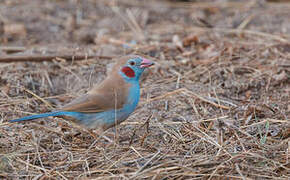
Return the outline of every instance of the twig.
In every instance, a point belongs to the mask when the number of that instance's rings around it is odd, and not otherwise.
[[[149,126],[149,121],[150,121],[152,117],[152,113],[147,119],[145,123],[142,123],[142,124],[139,128],[134,130],[132,135],[131,138],[130,143],[129,141],[129,145],[130,147],[133,142],[133,139],[137,131],[138,130],[139,130],[146,125]]]
[[[61,68],[70,73],[74,76],[80,81],[78,82],[83,82],[81,81],[85,80],[87,79],[83,79],[80,77],[70,69],[68,67],[64,66],[60,63],[56,64]],[[56,58],[57,59],[52,61],[55,62],[57,61],[55,60],[64,60],[58,57]]]
[[[166,98],[165,97],[177,94],[185,90],[183,89],[185,88],[182,88],[175,90],[167,93],[163,95],[158,96],[154,98],[152,98],[143,103],[142,102],[142,106],[144,104],[150,103],[150,102],[162,99]]]
[[[228,110],[230,109],[230,107],[218,104],[211,101],[199,95],[198,95],[191,91],[185,88],[181,88],[176,90],[175,90],[171,92],[166,93],[166,94],[158,96],[154,98],[152,98],[142,104],[145,104],[150,103],[150,102],[162,99],[166,98],[165,97],[177,94],[181,92],[185,94],[185,95],[189,95],[194,96],[199,99],[203,101],[213,105],[220,108]]]
[[[190,90],[184,88],[184,91],[189,94],[196,97],[197,98],[203,101],[213,105],[220,108],[228,110],[229,108],[230,110],[230,107],[218,104],[211,101],[199,95],[194,93],[195,92],[189,91]]]
[[[239,29],[242,30],[240,29],[245,29],[245,28],[255,16],[256,15],[252,14],[250,15],[244,19],[244,21],[238,26],[238,30]]]
[[[31,167],[41,170],[46,173],[48,173],[48,170],[44,168],[34,165],[24,161],[19,158],[15,160],[19,161],[21,163],[25,164]]]
[[[190,33],[193,32],[221,32],[226,33],[241,34],[241,33],[258,36],[262,37],[267,38],[285,43],[289,43],[290,41],[287,39],[283,38],[280,36],[263,32],[251,30],[237,29],[215,28],[197,27],[191,27],[184,30],[184,27],[180,28],[179,30],[178,26],[175,31],[175,33],[183,31],[182,32]],[[168,33],[172,31],[173,30],[166,28],[168,29],[163,28],[165,29],[160,28],[162,29],[154,30],[153,29],[152,33],[157,33],[157,34],[161,32],[164,33]]]
[[[215,141],[214,138],[213,138],[204,132],[200,130],[201,129],[195,127],[195,129],[199,131],[199,132],[205,136],[206,137],[204,137],[197,133],[194,133],[194,135],[195,135],[209,143],[217,147],[222,150],[231,157],[233,157],[226,149]]]
[[[166,3],[160,3],[159,6],[162,7],[180,8],[189,9],[196,9],[194,8],[200,9],[212,7],[230,7],[238,9],[244,8],[250,5],[249,4],[250,3],[238,2],[178,2],[174,1],[172,2],[170,1]],[[138,5],[140,7],[146,8],[151,7],[154,1],[151,0],[143,1],[138,2],[140,1],[122,0],[124,1],[120,1],[120,3],[129,6],[134,6],[134,7]],[[255,1],[253,2],[251,2],[250,6],[251,5],[255,3]]]
[[[27,49],[24,47],[14,47],[0,46],[0,51],[4,51],[9,54],[12,53],[16,53],[25,51]]]
[[[139,170],[135,173],[136,174],[129,179],[135,179],[139,174],[141,172],[147,167],[149,163],[153,161],[160,153],[160,150],[152,156]]]
[[[288,40],[277,35],[275,35],[263,32],[250,30],[238,29],[233,29],[215,28],[208,28],[194,27],[187,30],[192,31],[197,30],[204,31],[214,31],[228,33],[234,33],[238,34],[243,33],[247,34],[254,35],[267,38],[278,41],[285,43],[289,43],[289,40]]]
[[[242,178],[243,180],[247,180],[246,179],[242,173],[240,169],[238,164],[235,164],[236,170]]]
[[[52,109],[53,109],[53,107],[50,103],[39,96],[34,93],[28,89],[25,88],[24,91],[25,91],[33,96],[44,103],[45,105],[46,103],[46,107],[47,106]]]
[[[14,62],[33,61],[38,62],[47,61],[51,61],[57,58],[59,58],[64,59],[69,61],[74,60],[85,60],[89,58],[107,59],[111,59],[115,57],[113,56],[108,56],[90,55],[16,55],[12,56],[4,56],[0,57],[0,63],[9,62]]]

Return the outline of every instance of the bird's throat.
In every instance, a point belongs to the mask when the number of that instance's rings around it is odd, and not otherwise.
[[[125,75],[130,78],[134,78],[135,77],[135,73],[133,69],[127,66],[123,67],[121,70],[124,74]]]

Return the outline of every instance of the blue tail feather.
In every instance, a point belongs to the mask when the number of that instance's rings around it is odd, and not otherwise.
[[[28,116],[12,120],[9,121],[10,123],[24,121],[36,119],[41,118],[53,116],[60,116],[64,115],[73,116],[73,114],[74,112],[57,111],[56,111],[54,112],[52,112],[40,114]]]

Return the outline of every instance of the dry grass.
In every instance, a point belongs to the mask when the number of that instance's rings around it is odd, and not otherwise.
[[[0,35],[1,44],[0,57],[17,53],[23,56],[30,55],[79,54],[103,56],[108,57],[136,52],[143,53],[152,57],[158,64],[143,75],[141,101],[135,113],[126,121],[116,128],[108,130],[105,134],[111,141],[101,138],[95,139],[87,133],[73,127],[70,123],[58,118],[47,118],[37,121],[14,124],[6,123],[11,119],[26,115],[45,112],[66,103],[72,98],[85,92],[92,84],[100,82],[105,76],[110,59],[87,58],[79,61],[68,61],[60,58],[46,62],[13,62],[0,64],[0,178],[11,179],[226,179],[290,179],[290,145],[289,141],[290,131],[290,69],[290,22],[290,4],[271,4],[252,2],[242,4],[238,3],[182,3],[170,1],[151,1],[147,3],[135,1],[119,1],[114,3],[106,1],[44,1],[40,6],[39,1],[32,0],[23,2],[0,1],[0,29],[7,26],[4,34]],[[12,15],[13,8],[17,9],[18,16]],[[18,24],[16,30],[9,28],[12,24]]]

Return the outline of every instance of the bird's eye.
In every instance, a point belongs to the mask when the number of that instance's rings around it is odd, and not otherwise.
[[[132,66],[136,65],[135,64],[135,63],[136,62],[132,61],[128,63]]]

